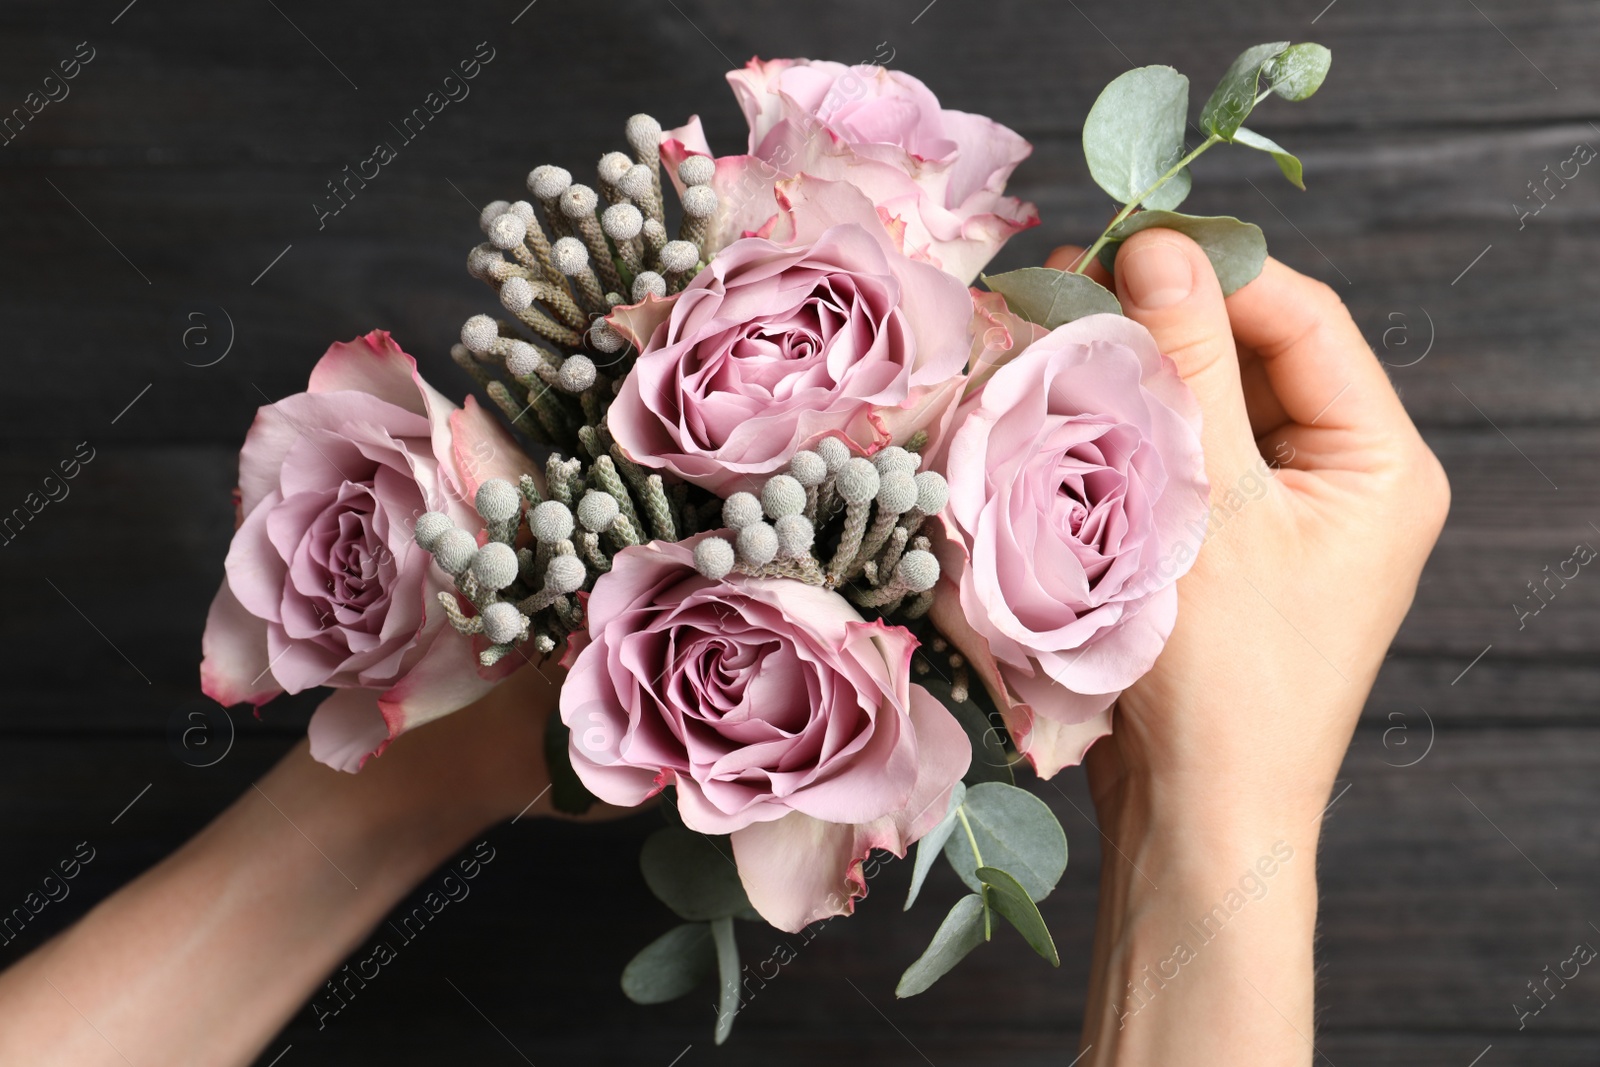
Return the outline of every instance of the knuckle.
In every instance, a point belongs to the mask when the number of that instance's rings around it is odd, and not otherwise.
[[[1340,295],[1332,286],[1318,279],[1308,279],[1307,290],[1307,300],[1318,310],[1319,318],[1328,317],[1336,321],[1341,318],[1349,318],[1349,311]]]
[[[1408,509],[1429,534],[1436,537],[1444,525],[1451,505],[1452,494],[1448,476],[1442,464],[1430,448],[1419,439],[1407,465],[1409,476],[1404,487],[1404,495],[1408,502]]]

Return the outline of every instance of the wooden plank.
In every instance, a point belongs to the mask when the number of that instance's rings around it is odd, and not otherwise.
[[[481,94],[525,111],[528,94],[549,92],[530,68],[560,69],[562,91],[581,78],[559,115],[533,113],[521,123],[489,125],[481,149],[489,156],[526,144],[530,121],[579,129],[581,120],[610,108],[636,110],[643,95],[667,117],[715,106],[731,114],[721,75],[754,55],[793,54],[855,62],[881,57],[928,80],[950,106],[990,114],[1034,136],[1074,129],[1101,86],[1129,66],[1168,62],[1192,76],[1195,97],[1203,97],[1242,47],[1258,40],[1314,38],[1332,46],[1337,58],[1328,88],[1296,109],[1296,121],[1335,126],[1518,121],[1555,116],[1590,117],[1600,106],[1588,63],[1600,32],[1592,6],[1575,0],[1520,7],[1508,0],[1463,5],[1443,0],[1419,0],[1400,9],[1373,0],[1287,6],[1269,3],[1164,5],[1157,0],[1084,0],[1071,8],[1049,10],[1017,0],[989,5],[981,16],[910,0],[864,7],[839,0],[799,8],[772,0],[728,6],[697,1],[630,9],[620,23],[610,10],[558,4],[520,11],[462,13],[378,8],[370,4],[285,11],[294,22],[267,9],[249,15],[199,8],[131,12],[112,29],[64,25],[42,4],[14,13],[0,58],[25,84],[45,75],[87,35],[99,52],[78,78],[71,98],[41,114],[19,146],[38,154],[64,146],[91,152],[147,153],[151,128],[174,119],[201,127],[195,149],[157,147],[158,160],[168,152],[270,156],[275,141],[293,140],[315,154],[368,135],[350,117],[370,118],[367,130],[407,113],[484,39],[499,53],[462,107]],[[143,82],[137,95],[116,87]]]

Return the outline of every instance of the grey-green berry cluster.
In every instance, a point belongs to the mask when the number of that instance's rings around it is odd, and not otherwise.
[[[919,471],[921,456],[900,446],[887,447],[870,458],[854,455],[842,439],[825,438],[812,450],[801,450],[792,459],[787,472],[771,476],[754,492],[735,492],[722,504],[721,519],[732,535],[705,538],[696,547],[695,566],[707,578],[720,579],[733,572],[755,577],[785,577],[835,589],[860,606],[914,620],[927,612],[940,571],[927,539],[918,533],[923,522],[946,506],[949,486],[938,472]],[[833,545],[832,553],[814,554],[823,543]]]

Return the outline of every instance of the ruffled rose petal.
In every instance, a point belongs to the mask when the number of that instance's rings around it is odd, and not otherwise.
[[[740,877],[752,906],[772,927],[796,933],[812,922],[853,912],[854,900],[867,892],[861,868],[864,857],[855,855],[856,828],[846,824],[829,823],[795,811],[775,821],[752,824],[732,833],[731,844]]]
[[[378,704],[378,693],[373,690],[352,688],[337,690],[319,705],[307,727],[311,755],[319,762],[340,771],[356,773],[368,758],[381,753],[390,741],[390,731]]]
[[[1027,758],[1040,778],[1049,779],[1066,767],[1080,765],[1088,751],[1097,740],[1111,733],[1115,702],[1082,722],[1066,723],[1042,715],[1020,718],[1015,728],[1008,726],[1019,751]]]
[[[909,847],[943,819],[954,784],[968,769],[972,749],[964,731],[941,703],[919,685],[910,687],[910,721],[916,736],[918,763],[916,782],[903,805],[882,818],[851,826],[823,821],[796,811],[776,821],[757,823],[733,832],[731,841],[742,882],[754,908],[773,926],[794,933],[815,920],[853,913],[854,901],[868,892],[862,866],[873,850],[883,849],[902,859]]]
[[[531,476],[542,494],[546,488],[543,475],[531,458],[524,453],[497,419],[469,395],[462,408],[449,414],[449,426],[452,432],[451,454],[466,501],[475,500],[478,488],[485,481],[498,477],[515,485],[524,474]]]
[[[441,619],[424,654],[406,670],[401,679],[380,695],[379,706],[391,738],[474,702],[492,689],[498,679],[486,679],[480,673],[471,640],[458,633]],[[522,663],[520,657],[508,657]]]
[[[205,694],[226,707],[245,702],[258,706],[266,703],[284,691],[270,672],[267,648],[267,623],[244,608],[224,580],[213,599],[202,638],[201,688]]]
[[[403,351],[387,331],[375,330],[353,341],[334,343],[312,369],[307,391],[311,393],[348,391],[368,394],[418,415],[427,415],[417,383],[415,360]]]

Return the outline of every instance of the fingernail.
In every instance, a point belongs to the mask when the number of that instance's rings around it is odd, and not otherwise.
[[[1127,294],[1134,305],[1144,310],[1155,310],[1171,306],[1185,299],[1193,289],[1193,275],[1188,258],[1179,248],[1164,242],[1153,242],[1139,247],[1116,265],[1123,278]]]

